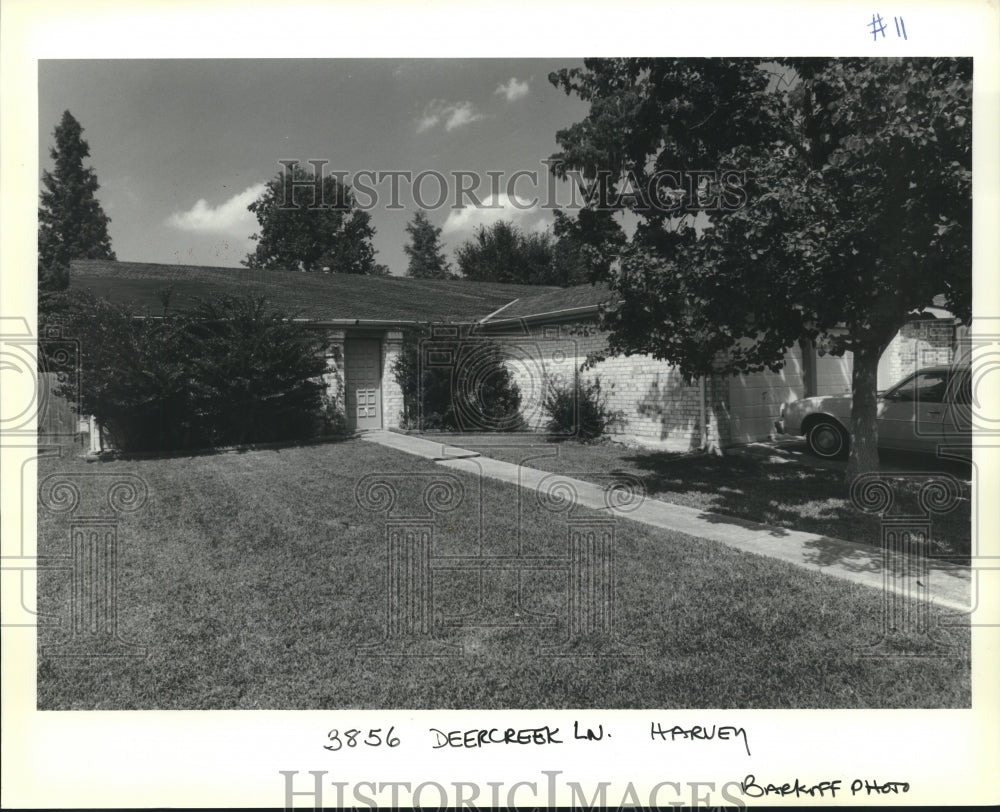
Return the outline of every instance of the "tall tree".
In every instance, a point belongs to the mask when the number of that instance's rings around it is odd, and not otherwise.
[[[623,256],[606,274],[622,305],[606,317],[613,351],[650,353],[675,364],[688,376],[721,370],[733,373],[780,368],[785,351],[800,339],[816,340],[835,354],[853,352],[853,402],[848,479],[877,467],[876,381],[879,356],[903,324],[941,293],[951,311],[968,322],[971,311],[971,60],[942,58],[854,59],[755,60],[645,59],[587,60],[583,69],[561,70],[549,81],[591,103],[588,118],[558,133],[557,174],[585,177],[593,207],[634,211],[640,222]]]
[[[267,183],[264,192],[247,208],[256,216],[261,231],[251,237],[258,242],[255,249],[242,263],[251,269],[318,271],[327,269],[335,273],[386,275],[389,269],[375,262],[375,249],[372,242],[375,232],[368,212],[356,207],[352,189],[334,176],[317,176],[295,164],[291,172],[279,173]]]
[[[456,256],[460,270],[464,277],[471,280],[529,284],[551,284],[552,242],[551,236],[546,233],[525,233],[510,221],[500,220],[489,226],[480,226],[472,239],[467,241],[457,249]]]
[[[67,109],[54,131],[55,146],[49,150],[54,163],[53,171],[43,171],[39,213],[38,258],[39,288],[46,290],[64,289],[68,284],[69,262],[74,259],[116,259],[108,232],[109,218],[94,195],[100,187],[94,169],[84,166],[84,160],[90,155],[89,146],[82,136],[83,128]]]
[[[552,265],[550,275],[550,284],[569,286],[605,279],[610,271],[611,262],[622,250],[626,242],[624,233],[610,211],[584,208],[574,216],[560,210],[554,210]]]
[[[414,278],[427,279],[448,279],[450,275],[450,266],[444,254],[440,239],[442,229],[430,223],[423,211],[419,209],[405,229],[410,236],[410,243],[403,248],[409,258],[407,275]]]

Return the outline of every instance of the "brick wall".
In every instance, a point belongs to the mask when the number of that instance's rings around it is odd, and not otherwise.
[[[540,406],[549,382],[557,385],[570,383],[577,374],[585,384],[599,379],[602,397],[608,409],[620,413],[620,420],[610,431],[619,438],[672,450],[695,450],[702,446],[701,415],[701,390],[697,381],[687,384],[672,365],[646,355],[609,356],[591,365],[586,364],[589,357],[607,352],[607,334],[598,329],[593,320],[553,325],[531,325],[512,335],[490,335],[491,339],[504,346],[508,367],[521,390],[523,415],[531,429],[544,429],[547,418]],[[706,380],[708,439],[716,446],[725,444],[727,388],[711,378]]]
[[[389,331],[382,340],[382,400],[383,428],[398,428],[402,426],[404,408],[402,391],[397,383],[393,374],[393,367],[402,352],[403,333],[399,331]]]
[[[335,411],[344,414],[345,408],[345,385],[343,359],[345,334],[343,330],[327,330],[325,336],[323,351],[327,369],[321,378],[327,389],[324,395],[324,407],[331,412]]]
[[[879,365],[878,388],[887,388],[918,369],[928,366],[951,363],[955,353],[955,322],[951,319],[925,319],[908,323],[903,327],[884,352]]]

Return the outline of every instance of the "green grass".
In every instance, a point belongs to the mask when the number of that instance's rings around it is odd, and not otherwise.
[[[436,632],[441,640],[466,645],[466,656],[448,660],[387,658],[358,653],[358,648],[380,639],[384,629],[386,557],[382,515],[364,511],[355,504],[355,483],[366,473],[391,472],[399,477],[399,513],[418,513],[426,482],[447,472],[427,461],[354,439],[337,444],[181,458],[86,463],[78,459],[41,460],[39,478],[58,470],[77,475],[134,473],[149,483],[149,503],[120,523],[119,626],[124,639],[147,646],[146,658],[77,660],[39,652],[38,705],[41,709],[622,708],[779,708],[970,707],[969,628],[959,616],[935,609],[930,616],[936,635],[950,646],[943,657],[863,657],[860,652],[880,637],[881,593],[708,542],[623,521],[616,525],[617,628],[625,641],[644,650],[632,657],[538,657],[538,648],[564,639],[565,575],[557,571],[523,574],[521,619],[546,612],[557,619],[552,629],[461,626]],[[547,512],[526,492],[486,480],[483,485],[484,550],[511,555],[519,538],[524,552],[538,555],[565,555],[566,516]],[[477,550],[478,510],[462,508],[442,516],[435,526],[434,555],[469,554]],[[466,572],[435,577],[435,610],[442,615],[475,611],[475,578]],[[40,573],[39,609],[68,617],[69,575],[54,571]],[[66,554],[68,519],[39,511],[40,555]],[[901,653],[939,652],[915,634],[896,641]],[[513,574],[497,576],[496,593],[509,598],[517,583]],[[461,476],[466,499],[478,505],[478,481]],[[42,626],[39,643],[59,643],[62,631]]]
[[[692,455],[630,448],[614,442],[546,442],[522,437],[520,445],[477,445],[474,437],[457,438],[454,443],[497,459],[601,482],[597,474],[627,473],[640,478],[648,495],[660,500],[756,522],[879,546],[881,542],[880,516],[863,512],[851,504],[841,469],[819,468],[805,463],[738,455]],[[903,463],[915,472],[939,467],[955,475],[960,483],[960,504],[949,513],[932,515],[932,554],[965,565],[970,557],[971,509],[967,470],[959,465],[888,455],[892,463]],[[897,471],[888,475],[899,500],[892,508],[892,515],[920,513],[916,490],[928,477]]]

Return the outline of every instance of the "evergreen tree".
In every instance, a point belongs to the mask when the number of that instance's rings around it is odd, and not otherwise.
[[[451,276],[449,264],[443,253],[440,238],[442,229],[430,223],[423,211],[417,211],[412,221],[405,227],[410,237],[410,244],[403,248],[410,259],[407,271],[408,277],[424,279],[447,279]]]
[[[69,111],[65,111],[54,132],[55,146],[49,151],[54,163],[54,171],[43,171],[43,187],[39,212],[39,287],[46,290],[67,288],[69,263],[72,259],[116,259],[108,232],[109,217],[104,213],[99,202],[94,196],[99,187],[94,169],[84,166],[84,159],[90,156],[89,146],[82,136],[82,127]]]

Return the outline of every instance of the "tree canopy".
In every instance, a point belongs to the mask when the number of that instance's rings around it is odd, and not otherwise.
[[[386,275],[389,269],[375,262],[375,249],[372,242],[375,232],[368,212],[356,207],[352,189],[334,176],[319,176],[296,165],[288,172],[280,173],[270,180],[261,196],[247,207],[258,219],[260,232],[251,236],[258,244],[242,263],[251,269],[318,271],[326,269],[334,273]]]
[[[456,257],[460,271],[465,278],[470,280],[528,284],[549,284],[550,271],[552,259],[552,239],[548,233],[527,233],[511,221],[499,220],[488,226],[479,226],[472,239],[465,242],[456,251]]]
[[[407,276],[422,279],[447,279],[451,276],[449,263],[444,254],[440,239],[442,229],[433,225],[422,210],[416,212],[412,221],[405,228],[410,237],[410,243],[403,248],[409,258]]]
[[[84,166],[84,160],[90,156],[89,146],[82,136],[83,128],[67,109],[54,131],[55,146],[49,150],[54,163],[53,171],[43,171],[39,211],[38,256],[39,287],[48,290],[64,289],[68,284],[69,262],[74,259],[116,259],[108,232],[109,218],[94,195],[100,187],[94,169]]]
[[[575,171],[587,179],[591,208],[633,212],[639,218],[635,234],[604,274],[622,303],[606,316],[613,351],[648,353],[675,364],[687,375],[779,369],[786,350],[801,339],[813,340],[834,354],[854,352],[851,475],[877,466],[875,377],[880,354],[911,315],[942,294],[950,311],[968,322],[971,312],[971,60],[944,58],[870,59],[651,59],[587,59],[584,67],[551,74],[550,82],[590,103],[587,119],[557,133],[556,172],[564,177]]]
[[[585,208],[574,214],[561,210],[554,210],[554,222],[551,231],[526,232],[510,221],[501,220],[487,227],[480,227],[472,239],[465,242],[456,252],[460,269],[465,278],[481,281],[494,281],[567,287],[605,278],[610,268],[610,256],[619,252],[626,242],[624,234],[611,211]]]
[[[605,279],[610,271],[611,257],[619,254],[626,242],[624,233],[610,211],[584,208],[574,216],[560,210],[554,210],[553,234],[554,238],[549,284],[568,286]]]

